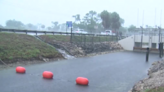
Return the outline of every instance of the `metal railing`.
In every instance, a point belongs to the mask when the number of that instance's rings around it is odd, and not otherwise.
[[[120,35],[118,39],[118,36],[114,35],[109,35],[93,34],[86,34],[78,33],[74,33],[70,34],[72,33],[63,32],[47,31],[30,30],[26,30],[14,29],[10,29],[0,28],[0,32],[9,32],[18,33],[22,33],[26,34],[33,33],[30,35],[59,35],[68,36],[69,38],[71,40],[70,37],[72,34],[72,39],[73,40],[69,42],[75,43],[78,44],[82,45],[80,44],[86,45],[86,43],[91,43],[93,44],[98,42],[102,43],[100,42],[106,42],[117,41],[126,37],[121,37]]]

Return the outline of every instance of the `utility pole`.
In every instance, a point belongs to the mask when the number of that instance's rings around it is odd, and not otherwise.
[[[155,13],[154,24],[156,27],[156,7],[155,9]]]
[[[139,22],[139,10],[138,8],[137,19],[137,27],[139,27],[139,24],[138,26]]]
[[[144,12],[143,10],[143,15],[142,22],[142,26],[144,26]]]
[[[141,37],[141,47],[142,49],[143,37],[143,28],[144,27],[140,26],[142,32]]]
[[[161,36],[161,29],[162,28],[158,27],[159,33],[159,43],[161,42],[161,38],[160,40]]]
[[[163,43],[161,41],[161,27],[158,27],[159,33],[159,57],[162,58],[163,56]]]
[[[160,27],[162,27],[162,11],[161,9],[160,21]]]
[[[72,45],[72,26],[71,28],[71,41],[70,39]]]

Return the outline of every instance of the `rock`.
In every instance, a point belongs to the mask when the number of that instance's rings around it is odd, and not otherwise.
[[[164,79],[163,81],[164,77],[164,71],[162,70],[159,71],[150,75],[152,77],[147,78],[143,80],[142,80],[135,85],[132,92],[141,92],[147,89],[152,89],[158,87],[162,85],[164,85]]]
[[[95,43],[89,42],[84,43],[86,44],[78,42],[70,44],[72,43],[68,42],[65,42],[57,41],[53,39],[49,38],[45,36],[41,36],[40,38],[44,40],[46,42],[52,45],[57,48],[63,49],[64,50],[68,53],[73,56],[85,56],[87,54],[101,52],[103,52],[111,50],[123,49],[119,43],[115,42],[93,42]]]
[[[152,63],[152,65],[155,65],[159,63],[159,61]]]
[[[149,74],[148,72],[149,77],[142,80],[135,84],[132,90],[132,92],[143,92],[147,89],[151,89],[156,88],[162,86],[164,86],[164,79],[163,81],[164,77],[164,62],[162,61],[158,61],[153,63],[151,68],[149,70]]]
[[[164,68],[164,62],[162,61],[158,61],[153,63],[151,68],[149,69],[148,74],[148,75],[152,73],[157,72],[159,70],[163,70]]]

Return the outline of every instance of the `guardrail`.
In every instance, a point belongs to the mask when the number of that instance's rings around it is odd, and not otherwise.
[[[99,42],[101,42],[105,40],[100,41],[102,40],[100,38],[102,37],[107,39],[105,41],[116,41],[120,40],[120,38],[117,37],[119,36],[113,35],[109,35],[95,34],[91,34],[77,33],[72,33],[72,35],[71,35],[70,31],[69,33],[67,32],[60,32],[50,31],[46,31],[32,30],[28,30],[14,29],[0,28],[0,32],[9,32],[18,33],[22,33],[22,32],[26,34],[31,33],[35,33],[33,35],[43,34],[47,35],[45,34],[59,35],[68,35],[74,36],[73,39],[78,40],[74,37],[77,36],[85,37],[83,38],[85,41],[86,37],[90,37],[90,41],[91,40],[95,37],[98,37],[99,38]],[[124,38],[126,37],[121,36],[123,37],[120,36],[122,40]]]
[[[35,33],[37,35],[39,33],[44,33],[46,35],[48,33],[50,33],[54,35],[55,34],[70,34],[72,33],[65,32],[61,32],[49,31],[45,31],[31,30],[26,30],[16,29],[12,29],[0,28],[0,32],[4,32],[2,31],[7,32],[15,32],[13,33],[18,32],[23,32],[27,34],[28,33]],[[73,33],[71,34],[82,35],[90,35],[103,36],[116,36],[114,35],[109,35],[95,34],[91,34],[77,33]]]
[[[23,32],[27,34],[28,33],[35,33],[37,35],[39,33],[44,33],[46,35],[48,33],[50,33],[54,35],[55,34],[70,34],[72,33],[65,32],[61,32],[49,31],[45,31],[31,30],[24,30],[16,29],[12,29],[0,28],[0,32],[15,32],[13,33],[18,32]],[[77,33],[73,33],[71,34],[82,35],[96,35],[94,34],[89,34]],[[107,35],[96,34],[99,36],[105,36]]]

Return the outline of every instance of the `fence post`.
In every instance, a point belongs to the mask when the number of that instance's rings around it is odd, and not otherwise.
[[[161,59],[161,43],[159,43],[159,56]]]
[[[141,47],[142,49],[143,37],[143,28],[144,27],[140,26],[142,32],[141,37]]]
[[[91,36],[92,48],[92,52],[94,47],[93,38],[94,34],[92,34]]]
[[[163,56],[163,43],[159,43],[159,57],[162,58]]]
[[[163,58],[163,43],[161,43],[161,55]]]
[[[113,40],[113,32],[112,34],[112,42]]]
[[[149,48],[147,48],[146,57],[146,62],[148,62],[149,54]]]
[[[84,46],[86,50],[86,35],[84,35]]]
[[[15,33],[15,30],[12,31]]]
[[[94,44],[93,39],[94,39],[94,35],[92,35],[92,44]]]
[[[110,36],[109,34],[108,46],[108,50],[110,50]]]
[[[67,25],[66,27],[66,36],[67,34]]]
[[[99,43],[100,41],[100,35],[98,35],[99,37]]]
[[[71,28],[71,38],[70,39],[72,45],[72,26]]]
[[[83,42],[82,37],[82,33],[81,36],[81,44]]]

